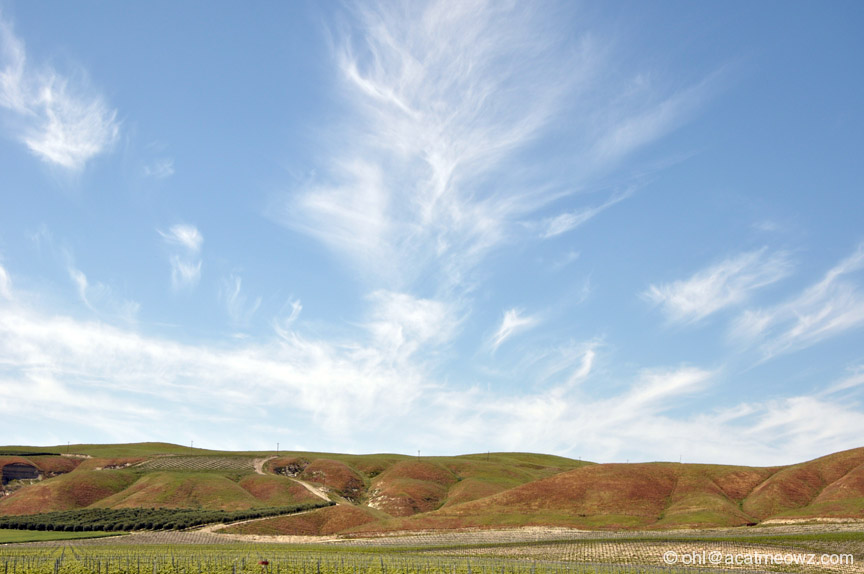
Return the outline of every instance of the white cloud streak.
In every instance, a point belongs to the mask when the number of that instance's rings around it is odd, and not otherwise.
[[[861,433],[864,429],[864,414],[858,405],[811,396],[797,396],[776,400],[746,402],[715,410],[696,405],[693,398],[716,383],[718,372],[687,366],[675,368],[644,370],[626,385],[604,398],[590,394],[590,381],[562,392],[556,387],[545,393],[508,395],[478,388],[435,396],[434,429],[424,438],[428,443],[436,439],[458,452],[459,445],[471,445],[474,437],[485,437],[491,450],[517,449],[531,451],[550,451],[572,457],[601,462],[671,460],[689,462],[764,465],[788,464],[859,446]]]
[[[253,301],[249,302],[247,296],[242,293],[242,278],[238,275],[232,274],[223,280],[220,291],[220,295],[225,304],[227,312],[231,320],[234,325],[244,327],[248,325],[253,315],[257,312],[261,305],[262,301],[260,296]]]
[[[220,345],[191,345],[90,321],[36,312],[19,302],[0,299],[0,412],[8,422],[37,416],[61,422],[78,435],[110,436],[114,441],[173,439],[180,433],[206,433],[215,446],[232,440],[230,429],[253,418],[262,423],[291,420],[291,428],[315,428],[315,432],[296,439],[334,448],[358,439],[397,452],[422,443],[444,453],[478,448],[478,437],[485,437],[489,449],[552,452],[601,461],[669,459],[680,453],[689,461],[764,464],[788,463],[857,445],[864,428],[864,417],[856,405],[815,396],[797,396],[775,401],[739,403],[717,411],[699,405],[696,396],[717,383],[718,372],[690,366],[642,370],[629,379],[610,381],[607,374],[596,372],[597,344],[576,345],[558,354],[557,383],[535,392],[477,387],[462,391],[435,380],[434,367],[416,359],[430,346],[445,347],[460,317],[441,303],[383,291],[372,302],[377,310],[362,327],[370,336],[367,344],[342,344],[308,339],[292,330],[266,344],[243,343],[227,349]]]
[[[180,246],[195,256],[200,253],[203,242],[203,237],[195,226],[187,224],[176,224],[167,231],[163,231],[159,230],[158,232],[167,243]]]
[[[853,369],[851,374],[838,381],[826,389],[823,393],[827,395],[844,391],[848,391],[854,389],[864,386],[864,365],[859,365]]]
[[[149,164],[144,166],[143,170],[144,176],[156,179],[166,179],[172,176],[175,172],[173,159],[169,158],[160,158]]]
[[[732,327],[730,335],[732,339],[757,345],[766,360],[779,355],[804,349],[847,331],[864,325],[864,295],[861,291],[859,282],[852,277],[864,268],[864,244],[860,244],[854,253],[829,270],[819,282],[809,287],[793,298],[777,305],[765,308],[747,310],[737,318]]]
[[[201,275],[202,263],[200,255],[202,250],[203,237],[195,226],[187,224],[175,224],[168,231],[156,230],[167,245],[171,246],[174,251],[170,256],[172,288],[176,291],[188,288],[193,288],[198,284]]]
[[[649,143],[656,141],[680,126],[711,96],[720,73],[715,73],[699,83],[656,101],[648,89],[650,84],[642,78],[638,78],[630,92],[619,105],[623,108],[613,115],[613,121],[601,125],[602,134],[594,145],[593,160],[604,164],[616,162]],[[638,102],[634,103],[634,98],[638,98]]]
[[[408,290],[434,276],[439,292],[471,290],[472,271],[491,251],[514,240],[538,210],[576,192],[585,176],[539,169],[536,160],[519,162],[519,157],[561,126],[552,123],[569,107],[581,109],[579,117],[590,117],[571,134],[586,156],[596,147],[604,157],[621,157],[675,128],[698,105],[702,91],[696,88],[658,102],[650,86],[641,92],[644,101],[609,102],[606,94],[620,91],[615,79],[604,75],[612,66],[604,49],[589,31],[555,22],[554,10],[535,4],[441,0],[400,6],[380,3],[357,5],[349,17],[355,27],[336,40],[336,55],[345,99],[354,115],[330,139],[324,168],[314,180],[275,202],[269,215],[296,231],[312,236],[349,261],[372,285]],[[625,198],[625,194],[583,211],[568,210],[542,220],[540,237],[549,237],[569,231]]]
[[[64,250],[63,255],[66,260],[66,271],[75,286],[79,298],[86,307],[99,316],[122,320],[128,323],[136,323],[141,304],[135,301],[121,298],[116,295],[110,286],[98,281],[94,283],[89,280],[86,274],[75,266],[74,259],[70,252]]]
[[[291,330],[302,312],[303,306],[299,299],[294,300],[289,300],[283,308],[283,313],[286,308],[290,308],[290,312],[286,316],[282,315],[277,317],[271,322],[275,333],[280,337],[289,341],[294,336]]]
[[[381,358],[392,364],[408,365],[409,360],[418,359],[421,350],[425,354],[450,342],[458,330],[461,319],[458,308],[450,303],[428,299],[417,298],[409,294],[380,290],[371,294],[372,311],[369,319],[364,325],[372,337],[373,346],[380,350]]]
[[[345,148],[330,162],[332,183],[315,185],[299,194],[281,219],[294,228],[314,236],[360,265],[365,273],[389,278],[396,269],[397,285],[406,286],[429,269],[451,286],[463,281],[464,275],[489,249],[503,240],[507,223],[523,199],[485,191],[472,184],[490,168],[533,139],[550,114],[550,94],[558,91],[548,80],[532,76],[529,63],[533,62],[548,70],[550,63],[543,60],[543,42],[532,36],[529,21],[538,19],[526,9],[520,11],[520,26],[504,16],[505,8],[481,3],[434,2],[398,10],[383,6],[359,7],[354,14],[363,32],[338,47],[337,56],[344,85],[360,119]],[[527,90],[518,86],[537,80],[545,89]]]
[[[643,298],[660,307],[672,322],[689,323],[697,322],[715,313],[731,306],[739,305],[747,301],[752,292],[781,280],[790,274],[793,266],[788,255],[783,252],[769,253],[765,248],[731,257],[698,272],[686,279],[666,284],[652,285],[642,294]]]
[[[494,334],[489,338],[488,345],[493,355],[503,343],[515,335],[525,332],[536,326],[540,323],[540,317],[536,315],[524,315],[520,309],[512,308],[505,311],[498,328]]]
[[[547,239],[563,234],[579,227],[595,217],[605,210],[626,199],[632,195],[632,189],[626,192],[615,194],[605,202],[597,206],[583,208],[572,211],[561,213],[553,217],[548,218],[541,223],[542,230],[540,234],[540,238]]]
[[[261,345],[248,345],[231,349],[181,344],[174,341],[145,336],[98,322],[85,322],[61,316],[40,314],[20,305],[5,304],[0,311],[0,379],[17,383],[4,387],[5,403],[0,402],[0,410],[20,416],[33,415],[50,402],[52,412],[64,406],[84,409],[77,414],[96,424],[111,401],[103,401],[98,397],[106,396],[140,406],[140,413],[130,418],[129,427],[144,436],[162,424],[194,412],[212,419],[245,420],[251,412],[281,410],[326,426],[331,434],[345,436],[352,431],[352,425],[409,406],[417,395],[421,377],[412,365],[395,359],[390,348],[374,346],[338,345],[305,339],[296,334]],[[439,336],[432,330],[437,324],[424,314],[425,303],[414,305],[420,309],[407,319],[382,316],[406,325],[401,335],[402,346],[410,348],[415,338],[427,339]],[[28,391],[40,385],[58,387],[62,393],[34,395]],[[147,423],[153,409],[158,409],[160,415]],[[87,405],[81,405],[83,397],[91,397]],[[397,301],[399,309],[410,305]]]
[[[30,151],[45,162],[78,172],[93,158],[111,149],[116,141],[120,130],[116,111],[106,104],[100,95],[91,93],[81,81],[77,85],[48,66],[35,70],[28,64],[24,44],[15,36],[11,24],[0,15],[0,108],[5,109],[12,122],[14,137],[26,145]]]
[[[0,297],[8,300],[12,300],[12,283],[8,273],[2,265],[0,265]]]

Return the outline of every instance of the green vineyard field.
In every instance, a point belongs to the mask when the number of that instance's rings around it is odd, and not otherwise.
[[[487,558],[427,556],[394,552],[377,554],[334,552],[319,550],[303,550],[293,546],[258,544],[235,544],[215,547],[187,546],[60,546],[5,550],[0,547],[0,574],[244,574],[249,573],[304,574],[672,574],[685,571],[666,568],[521,561],[496,558]]]
[[[151,459],[132,467],[132,469],[149,472],[154,471],[206,472],[237,473],[241,474],[254,472],[254,466],[255,458],[246,456],[221,456],[199,455],[184,456],[180,455],[170,455]]]

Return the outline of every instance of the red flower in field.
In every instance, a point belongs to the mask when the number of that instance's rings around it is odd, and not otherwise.
[[[262,560],[257,563],[260,565],[266,566],[269,565],[269,561],[267,560]]]

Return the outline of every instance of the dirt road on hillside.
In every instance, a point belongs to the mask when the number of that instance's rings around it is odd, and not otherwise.
[[[294,481],[306,488],[310,492],[321,499],[329,501],[331,500],[326,491],[307,482],[293,477],[288,477],[289,479]],[[269,456],[271,457],[256,459],[254,462],[254,469],[257,474],[264,475],[269,474],[264,471],[264,465],[269,461],[278,457],[274,456]],[[336,500],[337,505],[341,503]]]
[[[300,484],[305,487],[308,491],[322,499],[327,500],[331,500],[330,498],[324,490],[311,484],[301,480],[293,478],[288,477],[292,480]],[[336,501],[337,505],[341,503]]]
[[[263,469],[264,465],[270,460],[276,458],[276,456],[270,456],[270,457],[258,459],[254,459],[254,468],[256,473],[262,475],[266,474]]]

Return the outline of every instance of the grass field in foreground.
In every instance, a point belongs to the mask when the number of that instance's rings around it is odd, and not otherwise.
[[[99,531],[89,532],[60,532],[19,530],[11,529],[0,529],[0,544],[54,541],[61,541],[118,536],[123,535],[126,533],[114,532],[103,532]],[[0,550],[0,555],[2,555],[2,550]]]

